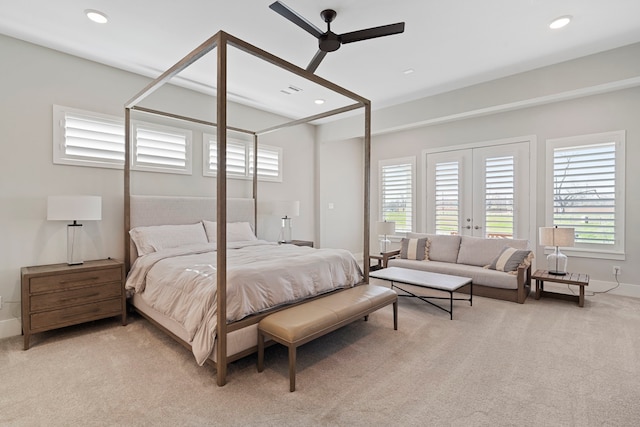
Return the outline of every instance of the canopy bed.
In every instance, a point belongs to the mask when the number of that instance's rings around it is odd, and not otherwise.
[[[248,241],[230,241],[229,231],[248,223],[255,233],[257,209],[257,173],[253,174],[253,197],[248,199],[227,199],[227,131],[244,132],[253,136],[253,147],[256,154],[260,135],[364,107],[363,254],[369,253],[370,183],[370,130],[371,110],[369,101],[341,87],[228,34],[220,31],[154,80],[125,104],[125,135],[124,202],[125,264],[129,273],[128,286],[137,290],[149,285],[143,278],[150,276],[168,277],[171,270],[184,272],[195,268],[169,264],[161,272],[152,273],[157,266],[168,262],[164,258],[193,258],[196,264],[213,270],[216,278],[213,297],[195,310],[200,312],[209,310],[208,330],[194,332],[195,328],[176,321],[172,308],[154,308],[136,292],[131,301],[137,311],[194,352],[199,363],[205,361],[216,366],[217,385],[226,384],[227,363],[257,350],[257,323],[265,314],[300,301],[360,283],[368,283],[369,265],[365,263],[355,284],[353,267],[339,250],[322,250],[270,244],[247,236]],[[135,111],[215,126],[217,136],[217,174],[216,197],[171,197],[132,195],[130,156],[132,140],[131,129],[132,115]],[[230,46],[343,96],[354,103],[333,110],[263,129],[246,130],[230,127],[227,122],[227,57]],[[284,257],[302,261],[310,257],[318,257],[310,264],[319,265],[333,263],[328,267],[332,272],[336,263],[344,265],[340,280],[317,271],[295,272],[290,274],[316,278],[315,289],[299,291],[295,298],[275,298],[268,304],[247,311],[238,309],[231,295],[248,291],[231,284],[239,264],[246,264],[247,260],[261,260],[265,270],[280,264],[263,254],[263,247],[269,247],[269,251],[284,252]],[[216,124],[200,120],[141,106],[143,100],[182,71],[214,49],[217,53],[216,100]],[[185,242],[191,252],[185,254],[182,247],[162,247],[168,234]],[[141,258],[152,258],[143,272],[133,269],[145,264]],[[268,281],[278,281],[278,267]],[[257,156],[253,156],[253,170],[257,171]],[[209,274],[200,270],[196,275],[202,277]],[[174,290],[174,295],[181,295],[182,290]],[[177,311],[194,310],[192,306]],[[164,257],[165,248],[172,253]],[[202,262],[203,254],[211,258]],[[180,283],[182,279],[178,278],[172,283]],[[249,306],[263,303],[249,302]],[[146,251],[145,244],[153,249]],[[205,228],[204,239],[201,228]]]

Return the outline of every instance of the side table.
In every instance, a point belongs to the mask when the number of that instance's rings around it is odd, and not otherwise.
[[[575,273],[568,273],[564,275],[554,275],[545,270],[537,270],[531,277],[536,280],[536,288],[535,299],[539,300],[541,296],[549,297],[573,301],[577,301],[579,307],[584,307],[584,298],[585,286],[588,286],[589,282],[589,277],[587,274]],[[579,296],[547,291],[544,290],[544,282],[550,282],[578,286],[579,288]]]
[[[369,270],[375,271],[383,268],[387,268],[388,260],[394,258],[400,254],[400,250],[394,250],[396,251],[383,252],[379,254],[369,255],[369,260],[377,260],[377,265],[371,266]]]
[[[299,240],[292,240],[288,243],[298,246],[303,246],[314,247],[314,243],[313,241]]]

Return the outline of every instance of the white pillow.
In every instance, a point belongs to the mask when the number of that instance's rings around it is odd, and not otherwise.
[[[129,233],[137,249],[138,255],[140,256],[155,252],[167,248],[171,248],[189,244],[208,243],[207,236],[202,223],[195,223],[197,224],[181,225],[143,226],[132,229]]]
[[[234,222],[232,223],[227,223],[227,242],[251,241],[253,240],[258,240],[248,222]],[[217,222],[204,220],[203,221],[204,226],[208,240],[213,243],[217,241]]]

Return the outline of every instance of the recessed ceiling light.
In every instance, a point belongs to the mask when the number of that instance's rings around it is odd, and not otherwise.
[[[94,22],[102,24],[108,22],[108,18],[107,15],[99,11],[91,9],[88,9],[84,11],[88,18]]]
[[[316,103],[314,104],[321,105],[325,103],[325,100],[323,99],[316,99],[314,102]]]
[[[573,16],[567,15],[563,16],[562,16],[555,19],[550,23],[549,28],[554,29],[559,29],[564,27],[569,24]]]
[[[404,74],[406,75],[414,73],[415,70],[411,68],[404,70],[403,73]]]

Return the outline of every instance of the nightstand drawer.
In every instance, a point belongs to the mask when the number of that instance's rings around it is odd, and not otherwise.
[[[120,297],[110,300],[70,307],[62,309],[32,314],[30,318],[31,322],[31,332],[38,332],[39,329],[44,330],[48,330],[63,326],[67,326],[93,320],[104,318],[110,315],[116,316],[122,314],[122,302]]]
[[[84,304],[111,298],[120,297],[122,294],[122,286],[121,282],[118,281],[89,287],[79,288],[64,291],[33,295],[30,299],[30,311],[35,312],[53,308],[56,309],[80,304]]]
[[[37,293],[76,288],[98,283],[115,282],[121,281],[121,270],[119,266],[116,268],[100,269],[55,275],[44,276],[40,277],[31,277],[29,291],[33,294]]]

